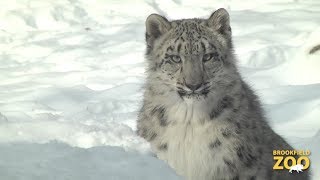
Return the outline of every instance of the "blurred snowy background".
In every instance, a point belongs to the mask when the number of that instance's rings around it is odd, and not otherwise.
[[[311,160],[315,180],[320,178],[320,51],[309,53],[313,47],[320,44],[320,0],[262,0],[258,1],[246,0],[132,0],[5,0],[0,2],[0,180],[41,180],[66,179],[71,180],[106,179],[122,180],[135,179],[140,180],[179,179],[167,165],[153,156],[146,142],[135,135],[136,116],[141,103],[145,64],[144,59],[144,23],[147,16],[152,13],[159,13],[171,19],[200,17],[206,18],[219,7],[224,7],[230,12],[236,53],[240,69],[244,77],[255,89],[261,98],[271,125],[278,132],[297,148],[310,149],[312,153]]]

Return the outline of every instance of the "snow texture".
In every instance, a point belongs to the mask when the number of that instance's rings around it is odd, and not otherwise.
[[[200,17],[206,19],[216,8],[225,7],[230,13],[235,49],[241,73],[261,98],[271,126],[297,148],[311,150],[311,164],[313,171],[313,180],[320,179],[320,70],[320,51],[309,53],[312,48],[320,44],[320,0],[262,0],[258,3],[250,0],[199,0],[137,0],[133,1],[73,0],[2,0],[0,4],[0,166],[0,180],[96,179],[113,179],[117,180],[138,179],[180,179],[165,163],[155,158],[150,151],[149,144],[135,134],[136,116],[142,101],[142,87],[145,80],[144,44],[145,20],[150,13],[159,13],[171,19]]]

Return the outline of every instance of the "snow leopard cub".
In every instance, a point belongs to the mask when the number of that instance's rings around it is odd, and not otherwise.
[[[225,9],[218,9],[207,19],[188,19],[169,21],[160,15],[152,14],[146,19],[146,39],[147,47],[146,58],[148,62],[146,82],[143,103],[137,122],[137,133],[150,142],[152,149],[160,159],[164,160],[179,174],[190,180],[285,180],[308,179],[308,173],[291,174],[286,171],[273,171],[274,160],[272,154],[272,149],[292,149],[290,145],[272,130],[266,121],[258,99],[252,90],[242,79],[236,67],[235,58],[233,54],[231,31],[229,20],[229,15]]]

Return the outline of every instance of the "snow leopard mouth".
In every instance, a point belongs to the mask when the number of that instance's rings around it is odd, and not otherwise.
[[[206,97],[207,95],[210,91],[211,84],[208,82],[206,83],[204,83],[200,86],[196,88],[190,88],[186,85],[184,85],[180,83],[177,84],[176,89],[177,87],[177,92],[181,98],[185,98],[183,97],[190,98],[195,98]]]
[[[209,92],[209,88],[205,88],[200,91],[188,91],[184,89],[178,87],[178,90],[177,91],[180,97],[193,98],[195,98],[206,97]]]

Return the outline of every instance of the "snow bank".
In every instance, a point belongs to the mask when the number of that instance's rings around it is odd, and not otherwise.
[[[1,179],[45,180],[67,179],[78,180],[85,180],[92,179],[96,180],[100,179],[117,180],[137,180],[150,179],[154,180],[173,179],[181,179],[172,173],[168,165],[164,162],[160,161],[154,157],[145,155],[138,153],[125,151],[121,148],[117,147],[96,147],[88,149],[77,148],[73,148],[67,145],[53,142],[48,144],[0,144],[0,154],[4,154],[7,156],[2,156],[0,160],[0,171]]]
[[[49,179],[60,173],[64,177],[71,179],[82,179],[105,177],[117,179],[127,179],[131,177],[138,179],[151,179],[160,178],[177,179],[174,172],[161,161],[154,158],[150,152],[149,144],[135,134],[136,116],[141,103],[145,64],[143,59],[145,47],[144,38],[144,21],[150,13],[159,13],[171,19],[199,17],[208,17],[216,8],[223,7],[230,11],[236,54],[242,75],[253,87],[262,100],[272,127],[296,147],[311,150],[314,179],[319,179],[319,135],[320,123],[318,119],[320,115],[320,77],[319,66],[320,52],[309,53],[313,47],[320,44],[319,14],[320,2],[313,0],[268,0],[255,3],[250,0],[205,0],[200,2],[193,0],[175,0],[171,1],[149,0],[126,1],[80,0],[58,0],[54,1],[33,0],[0,1],[0,90],[0,155],[0,179]],[[112,169],[111,164],[118,168]]]

